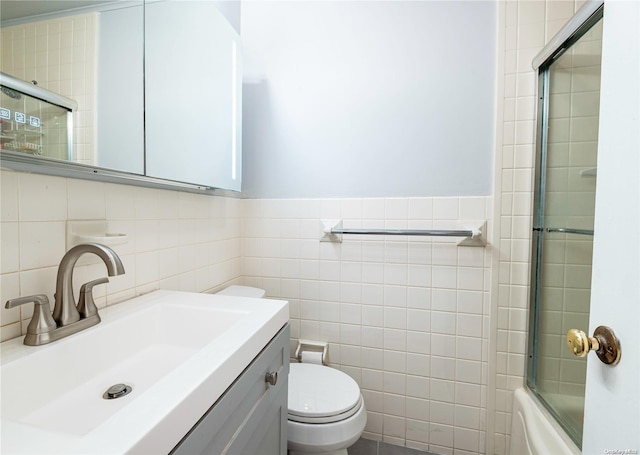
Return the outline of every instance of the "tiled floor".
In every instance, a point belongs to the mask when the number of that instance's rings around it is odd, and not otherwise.
[[[348,449],[348,454],[351,455],[434,455],[427,452],[393,445],[381,442],[360,438],[355,444]]]

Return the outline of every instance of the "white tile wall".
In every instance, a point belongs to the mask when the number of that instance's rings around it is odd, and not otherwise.
[[[440,453],[484,453],[486,406],[488,320],[491,248],[457,247],[454,239],[415,237],[345,235],[342,243],[320,243],[320,218],[343,218],[345,227],[429,228],[456,229],[460,220],[488,220],[492,226],[492,199],[483,197],[456,198],[326,199],[285,200],[245,200],[242,257],[245,283],[266,288],[268,296],[288,299],[291,305],[292,351],[299,337],[328,341],[330,364],[351,375],[361,386],[368,411],[368,421],[365,437]]]
[[[490,268],[491,247],[479,248],[457,247],[454,239],[346,236],[342,244],[320,243],[320,217],[343,218],[346,226],[437,228],[459,228],[456,218],[463,214],[476,219],[488,219],[491,230],[492,198],[439,198],[316,200],[242,200],[30,174],[2,170],[1,247],[1,300],[44,292],[53,301],[57,265],[66,250],[65,237],[66,220],[100,218],[108,220],[111,230],[129,234],[130,242],[116,247],[127,273],[94,290],[100,308],[158,288],[206,291],[237,282],[265,287],[269,296],[285,298],[291,302],[292,348],[299,337],[330,341],[330,363],[354,377],[361,386],[369,413],[365,436],[438,453],[484,453],[485,436]],[[33,309],[29,306],[0,311],[0,336],[3,341],[24,334]],[[76,286],[105,272],[103,264],[91,262],[76,267]]]
[[[111,231],[126,233],[129,237],[128,243],[113,247],[123,260],[126,272],[124,276],[110,277],[109,283],[94,290],[98,306],[103,307],[157,289],[173,289],[202,292],[240,281],[241,270],[240,247],[241,201],[237,199],[85,181],[2,170],[0,176],[2,193],[1,224],[0,302],[20,296],[45,293],[53,304],[57,266],[66,250],[66,220],[107,219]],[[24,334],[32,311],[31,305],[10,310],[0,309],[0,337],[2,341]],[[80,285],[105,273],[105,267],[96,260],[85,265],[78,264],[75,269],[75,291],[77,296]]]

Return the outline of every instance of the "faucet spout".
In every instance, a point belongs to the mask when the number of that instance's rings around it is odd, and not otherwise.
[[[94,243],[78,244],[72,248],[63,256],[58,269],[56,284],[55,303],[53,314],[53,318],[59,327],[71,324],[80,320],[80,315],[76,306],[76,302],[73,295],[73,286],[72,282],[73,270],[76,263],[81,256],[86,253],[93,253],[102,259],[106,266],[109,277],[124,274],[124,267],[118,255],[110,248],[104,245]]]

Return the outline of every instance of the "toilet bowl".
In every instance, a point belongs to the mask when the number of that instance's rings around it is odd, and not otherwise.
[[[290,455],[300,455],[314,453],[335,454],[347,454],[346,449],[358,440],[366,425],[366,408],[357,383],[348,375],[338,370],[322,365],[299,363],[292,363],[290,367],[288,400],[288,446]]]
[[[290,364],[288,399],[288,413],[287,434],[289,455],[301,455],[322,453],[328,455],[347,455],[347,449],[358,440],[365,428],[367,417],[363,398],[357,383],[345,373],[321,364],[303,363],[294,362]],[[264,290],[243,286],[231,286],[217,294],[260,298],[264,296]]]

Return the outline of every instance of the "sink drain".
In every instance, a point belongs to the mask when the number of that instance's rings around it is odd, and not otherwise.
[[[132,391],[132,387],[126,384],[120,383],[112,386],[103,394],[103,398],[108,400],[115,399],[122,397],[128,394]]]

